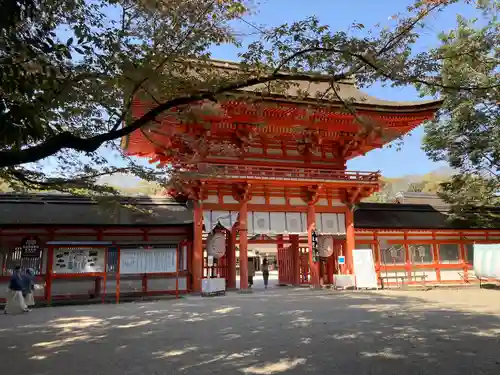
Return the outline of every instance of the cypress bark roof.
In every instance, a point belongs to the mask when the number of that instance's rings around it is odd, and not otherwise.
[[[462,221],[450,220],[447,206],[435,206],[428,204],[406,204],[370,203],[360,203],[354,213],[354,225],[356,228],[373,229],[377,228],[396,229],[480,229],[470,223]],[[500,223],[495,227],[500,229]]]
[[[101,204],[88,198],[59,194],[40,194],[28,195],[0,193],[0,227],[23,225],[80,225],[84,226],[101,225],[193,225],[193,211],[188,204],[178,202],[168,197],[122,197],[120,204]],[[447,209],[427,204],[412,204],[360,203],[354,213],[354,225],[358,229],[471,229],[472,225],[462,222],[453,222],[448,219]],[[124,207],[129,204],[132,208]]]
[[[9,194],[0,194],[0,226],[19,225],[159,225],[181,225],[192,224],[193,220],[192,212],[185,204],[179,203],[168,197],[122,197],[119,204],[112,204],[100,203],[85,197],[78,197],[61,194],[35,194],[31,195]]]

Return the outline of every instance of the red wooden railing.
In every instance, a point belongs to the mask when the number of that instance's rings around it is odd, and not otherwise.
[[[236,165],[204,163],[194,168],[184,169],[183,172],[188,173],[195,173],[199,177],[232,179],[241,178],[293,180],[325,180],[367,182],[377,182],[380,177],[380,172],[352,171],[311,168],[306,167],[302,168],[282,166],[273,166],[275,167],[263,166]]]

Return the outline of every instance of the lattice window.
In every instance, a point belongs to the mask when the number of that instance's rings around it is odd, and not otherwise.
[[[404,264],[406,261],[406,253],[405,246],[401,244],[392,244],[380,249],[382,263],[387,264]]]
[[[34,270],[35,275],[43,274],[44,266],[44,256],[46,253],[45,249],[41,252],[39,257],[21,258],[21,247],[17,247],[12,251],[8,251],[7,253],[3,254],[4,258],[4,263],[1,272],[3,276],[8,276],[12,274],[15,267],[19,266],[23,269],[30,268]]]
[[[410,254],[411,258],[411,262],[414,264],[428,264],[433,263],[433,258],[432,245],[428,244],[416,244],[414,245],[409,245]]]
[[[460,246],[457,244],[440,244],[439,246],[439,250],[440,262],[446,264],[450,264],[459,263],[460,261]]]

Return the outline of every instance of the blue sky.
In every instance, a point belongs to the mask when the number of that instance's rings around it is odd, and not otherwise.
[[[322,23],[329,25],[332,30],[346,31],[353,22],[363,23],[367,29],[378,23],[382,25],[393,25],[395,21],[388,19],[399,12],[404,12],[406,8],[413,1],[403,0],[353,0],[349,1],[321,0],[261,0],[255,7],[255,14],[245,17],[246,21],[258,26],[275,26],[288,22],[293,22],[314,15],[318,17]],[[370,152],[366,156],[357,158],[348,163],[348,168],[354,170],[381,170],[384,176],[393,177],[411,174],[424,174],[444,166],[429,160],[421,149],[423,130],[421,126],[406,137],[402,150],[398,151],[394,148],[386,148]],[[418,48],[423,48],[435,45],[437,32],[454,28],[457,13],[470,17],[471,8],[458,4],[432,16],[427,20],[427,26],[423,31],[424,37],[420,40]],[[372,95],[389,100],[418,100],[418,94],[411,88],[400,88],[396,89],[376,87],[363,90]],[[240,50],[233,46],[219,46],[212,49],[213,57],[218,59],[238,61],[237,55]],[[234,24],[234,28],[247,34],[257,31],[242,21]],[[242,40],[247,43],[251,37]]]

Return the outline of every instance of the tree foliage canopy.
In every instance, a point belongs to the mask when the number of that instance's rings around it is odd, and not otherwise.
[[[439,94],[444,100],[444,104],[436,119],[425,126],[424,148],[430,158],[435,161],[445,161],[457,171],[451,180],[441,185],[440,195],[447,202],[453,204],[453,212],[457,218],[470,219],[480,226],[488,226],[499,220],[500,216],[487,208],[500,206],[500,25],[498,18],[500,2],[490,1],[483,4],[483,13],[481,19],[468,19],[458,16],[456,29],[440,34],[441,45],[432,52],[444,57],[440,72],[443,81],[450,85],[460,87],[475,85],[482,85],[484,90],[444,90],[437,87],[422,87],[422,93]]]
[[[487,58],[496,59],[494,29],[477,30],[464,25],[459,25],[460,34],[443,35],[443,47],[414,54],[413,47],[425,31],[424,26],[428,15],[445,9],[456,0],[418,1],[402,14],[395,16],[388,27],[369,28],[359,23],[344,31],[334,30],[313,17],[272,28],[260,28],[258,37],[241,52],[241,70],[228,72],[213,68],[209,62],[211,46],[222,44],[240,45],[237,33],[230,26],[232,22],[245,16],[253,7],[248,0],[95,0],[4,0],[11,10],[0,17],[0,177],[14,188],[33,188],[81,191],[113,192],[112,188],[96,184],[98,177],[115,172],[132,173],[146,180],[164,184],[168,170],[148,167],[122,154],[118,140],[133,131],[153,126],[159,117],[172,108],[179,108],[179,116],[192,116],[199,101],[218,102],[228,92],[262,83],[265,90],[279,90],[300,81],[320,81],[330,83],[322,98],[338,98],[336,83],[354,75],[359,86],[368,86],[377,82],[398,86],[417,85],[428,93],[445,95],[448,116],[462,106],[460,97],[483,106],[482,113],[499,96],[497,82],[487,74],[492,71],[491,63],[483,62],[474,78],[468,78],[465,71],[454,71],[457,65],[467,66],[470,71],[477,71],[476,58],[488,49]],[[142,116],[131,120],[131,103],[136,94],[156,104]],[[474,49],[459,53],[466,39],[466,26],[474,43]],[[485,10],[492,6],[490,2],[481,1],[470,5]],[[429,145],[439,141],[432,141],[433,127],[429,125]],[[442,122],[434,122],[435,132],[439,133]],[[445,154],[433,150],[436,160]],[[446,151],[446,158],[458,160]]]

